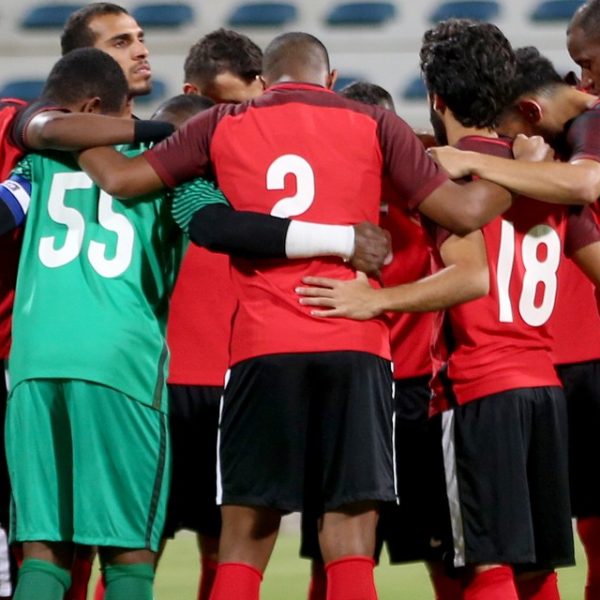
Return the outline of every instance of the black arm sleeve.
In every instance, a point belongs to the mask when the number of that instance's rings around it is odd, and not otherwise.
[[[198,210],[194,215],[189,226],[189,237],[195,244],[206,247],[210,250],[244,258],[286,258],[285,248],[287,231],[290,224],[290,220],[247,211],[237,211],[224,204],[213,204]]]
[[[17,227],[14,215],[8,207],[4,202],[0,202],[0,236],[1,236]]]

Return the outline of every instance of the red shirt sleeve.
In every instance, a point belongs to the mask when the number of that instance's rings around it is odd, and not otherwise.
[[[173,188],[186,181],[199,177],[211,178],[210,157],[210,147],[215,128],[222,117],[229,113],[235,105],[218,105],[208,110],[204,111],[187,121],[185,125],[173,134],[146,152],[144,156],[166,186]]]
[[[384,167],[384,173],[389,179],[397,195],[404,199],[408,208],[414,209],[438,187],[447,181],[448,177],[433,160],[429,157],[420,141],[409,126],[400,118],[389,111],[382,110],[378,115],[378,134],[382,152]]]
[[[569,216],[567,224],[567,230],[565,242],[565,254],[569,257],[579,250],[593,243],[600,241],[600,227],[591,207],[586,205],[585,207],[574,209]]]
[[[571,151],[569,161],[585,159],[594,160],[600,162],[600,110],[596,109],[592,109],[586,111],[573,121],[567,133],[567,144]]]
[[[68,109],[58,106],[54,103],[46,100],[41,100],[35,102],[20,109],[16,114],[10,133],[12,142],[25,153],[31,149],[27,138],[27,130],[29,125],[33,118],[43,112],[56,111],[68,113]]]

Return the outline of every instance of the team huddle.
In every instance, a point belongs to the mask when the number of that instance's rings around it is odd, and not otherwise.
[[[0,170],[0,347],[7,384],[2,400],[7,470],[0,516],[0,596],[23,600],[85,600],[92,561],[98,555],[103,573],[94,598],[110,600],[152,600],[154,576],[165,542],[183,527],[197,533],[201,560],[198,600],[257,600],[283,514],[302,513],[302,555],[312,561],[308,600],[374,600],[377,596],[373,574],[384,544],[393,563],[424,561],[438,600],[558,600],[557,567],[574,564],[573,516],[589,562],[585,600],[600,599],[600,483],[591,474],[600,420],[600,312],[595,290],[600,288],[600,98],[600,0],[590,0],[575,13],[568,29],[568,51],[582,70],[581,81],[566,81],[534,47],[514,49],[496,25],[459,19],[443,21],[424,33],[420,55],[434,135],[417,134],[396,114],[391,96],[376,84],[360,82],[334,93],[336,76],[323,43],[308,33],[280,34],[263,50],[239,32],[221,29],[200,38],[185,59],[183,94],[166,101],[148,121],[133,117],[135,97],[151,91],[151,73],[143,32],[126,10],[111,3],[93,3],[72,14],[61,35],[62,58],[54,65],[38,102],[4,101],[0,106],[4,155]],[[9,543],[20,564],[14,592],[4,562]]]

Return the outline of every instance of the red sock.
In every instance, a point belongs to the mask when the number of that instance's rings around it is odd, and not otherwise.
[[[516,578],[516,585],[520,600],[560,600],[560,594],[558,588],[557,575],[555,571],[536,574],[535,576]]]
[[[585,550],[588,566],[585,596],[585,600],[597,600],[600,596],[600,517],[589,517],[577,519],[577,527],[580,538]]]
[[[326,600],[327,588],[327,577],[324,564],[319,561],[313,561],[311,568],[311,577],[308,594],[308,600]]]
[[[435,593],[436,600],[463,600],[463,592],[461,580],[452,578],[445,574],[442,567],[431,571],[430,573],[430,577]]]
[[[464,600],[519,600],[514,581],[512,569],[508,566],[502,566],[493,568],[474,574],[464,589],[463,594]]]
[[[373,573],[375,562],[371,557],[363,556],[349,556],[329,562],[325,566],[327,581],[327,600],[377,600],[377,595],[375,587]]]
[[[86,600],[89,581],[90,579],[92,567],[92,562],[87,558],[76,556],[71,571],[72,582],[64,600]]]
[[[218,566],[210,597],[210,600],[259,600],[259,592],[262,579],[262,573],[251,565],[243,563],[220,563]]]
[[[105,585],[104,578],[102,575],[98,580],[95,590],[94,595],[94,600],[104,600],[105,592]]]
[[[209,600],[210,595],[215,578],[218,562],[208,558],[202,557],[201,560],[201,570],[198,594],[198,600]]]

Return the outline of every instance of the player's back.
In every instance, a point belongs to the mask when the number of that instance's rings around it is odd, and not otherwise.
[[[453,307],[441,315],[436,324],[436,335],[446,343],[436,345],[434,356],[434,370],[444,374],[434,379],[434,405],[441,409],[450,399],[446,384],[451,383],[452,393],[460,404],[488,395],[517,388],[559,385],[550,354],[552,343],[548,322],[555,307],[557,288],[557,272],[561,262],[567,222],[567,211],[565,207],[518,196],[508,211],[482,228],[489,268],[490,288],[487,296]],[[470,136],[461,140],[459,148],[512,158],[511,141],[504,139]]]
[[[170,215],[170,206],[157,195],[121,202],[98,189],[66,154],[31,154],[18,165],[15,172],[31,184],[31,201],[26,222],[16,295],[10,369],[12,383],[33,378],[61,378],[89,380],[113,387],[145,403],[159,402],[161,395],[154,392],[162,388],[168,355],[164,335],[168,299],[181,250],[180,237]]]
[[[382,121],[385,111],[342,98],[320,86],[291,83],[275,85],[261,97],[236,109],[227,108],[216,125],[210,147],[211,158],[221,190],[236,209],[257,211],[280,217],[334,224],[354,224],[366,220],[377,223],[383,175],[387,168],[383,150],[391,131]],[[232,363],[260,354],[346,350],[363,351],[389,358],[387,327],[381,319],[364,322],[313,319],[308,308],[299,304],[294,288],[299,285],[303,276],[312,275],[351,279],[355,273],[339,259],[254,261],[235,258],[232,262],[234,269],[234,280],[240,300],[232,342]],[[408,204],[422,187],[437,179],[438,172],[419,171],[417,159],[400,155],[391,179]],[[396,119],[394,132],[399,134],[397,142],[404,149],[423,148],[406,125]]]

